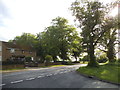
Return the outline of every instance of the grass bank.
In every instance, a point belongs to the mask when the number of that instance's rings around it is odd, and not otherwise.
[[[43,68],[50,67],[55,67],[66,66],[64,65],[51,65],[47,66],[38,66]]]
[[[120,71],[120,64],[119,66],[117,65],[102,65],[97,68],[91,67],[80,67],[77,71],[83,74],[90,76],[94,76],[100,79],[108,81],[115,83],[120,83],[120,77],[119,79],[120,73],[119,69]]]

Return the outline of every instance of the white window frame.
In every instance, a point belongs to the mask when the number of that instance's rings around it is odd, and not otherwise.
[[[11,48],[10,51],[10,53],[15,53],[15,49],[13,48]]]

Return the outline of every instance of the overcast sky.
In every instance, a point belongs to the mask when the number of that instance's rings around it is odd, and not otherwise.
[[[0,0],[0,40],[5,41],[7,41],[14,38],[14,37],[22,34],[23,32],[35,34],[43,31],[44,29],[50,25],[51,20],[57,17],[58,16],[63,17],[69,20],[69,24],[74,24],[73,20],[74,20],[70,11],[68,8],[70,7],[71,3],[75,1],[76,0]],[[105,2],[109,2],[113,0],[111,0],[102,0]]]

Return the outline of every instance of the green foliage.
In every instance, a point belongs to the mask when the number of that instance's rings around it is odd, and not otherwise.
[[[108,61],[108,59],[104,57],[99,57],[101,58],[97,59],[97,62],[100,63],[104,63]]]
[[[50,61],[54,60],[53,59],[51,55],[46,55],[45,60],[45,66],[48,66],[50,62]]]
[[[14,39],[9,41],[10,42],[14,42],[19,45],[22,46],[26,47],[24,46],[30,46],[34,48],[35,48],[37,42],[36,37],[35,35],[28,33],[24,33],[20,36],[16,36]]]
[[[89,61],[89,56],[87,55],[83,57],[82,60],[83,61]]]
[[[31,60],[31,57],[25,57],[25,61],[28,62],[32,61]]]
[[[120,59],[118,59],[117,62],[120,63]]]
[[[48,62],[52,61],[53,59],[51,55],[46,55],[45,60]]]
[[[118,23],[117,25],[118,21],[116,17],[114,18],[111,17],[110,19],[106,19],[105,22],[103,29],[108,31],[106,33],[105,31],[104,37],[101,38],[100,43],[101,46],[104,47],[104,51],[102,48],[102,52],[103,50],[106,54],[109,60],[109,62],[114,62],[115,60],[115,56],[116,58],[115,53],[116,53],[115,50],[115,45],[118,44],[117,37],[116,38],[117,34],[117,29]]]
[[[72,46],[72,44],[70,44],[74,41],[77,36],[77,34],[76,30],[73,26],[69,25],[68,26],[68,22],[65,18],[59,17],[56,18],[52,20],[52,25],[46,28],[44,32],[40,33],[37,36],[38,41],[39,39],[38,46],[38,52],[41,58],[42,59],[44,60],[46,55],[51,55],[53,57],[54,63],[57,59],[57,55],[58,56],[62,59],[65,60],[69,59],[68,54],[68,52],[69,54]]]
[[[82,39],[83,43],[82,44],[85,50],[85,52],[86,50],[90,58],[89,64],[87,65],[92,66],[96,66],[98,65],[95,59],[95,57],[94,53],[95,47],[103,36],[105,32],[106,32],[108,31],[101,28],[103,28],[102,26],[104,23],[104,19],[105,15],[108,11],[108,7],[104,6],[101,2],[95,1],[84,1],[86,2],[74,1],[76,2],[72,3],[71,8],[72,13],[73,11],[73,16],[75,16],[77,21],[79,22],[79,25],[78,25],[82,30],[81,34],[83,38]]]

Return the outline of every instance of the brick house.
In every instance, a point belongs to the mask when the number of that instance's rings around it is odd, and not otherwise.
[[[0,61],[4,61],[12,59],[21,59],[21,60],[25,57],[32,57],[32,59],[35,59],[36,57],[36,53],[33,49],[32,47],[27,47],[29,46],[23,47],[22,46],[15,44],[17,43],[8,42],[0,41]]]

